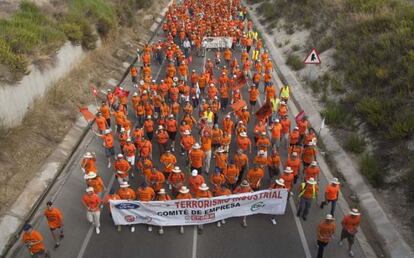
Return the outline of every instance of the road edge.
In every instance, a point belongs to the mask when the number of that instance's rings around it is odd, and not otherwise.
[[[24,223],[30,219],[44,198],[55,183],[57,179],[68,163],[68,162],[81,144],[88,132],[91,125],[86,122],[82,116],[79,115],[75,123],[55,150],[45,161],[39,170],[40,172],[38,176],[30,181],[27,186],[4,216],[0,217],[0,257],[4,257],[18,239],[22,230]],[[152,25],[149,30],[151,34],[148,43],[154,37],[158,27],[162,24],[166,13],[172,2],[171,0],[166,7],[161,12]],[[131,66],[135,64],[138,60],[137,56],[125,70],[117,85],[121,85],[127,77]]]
[[[369,218],[369,223],[374,230],[379,239],[385,244],[384,249],[390,257],[414,257],[414,253],[393,225],[371,191],[369,186],[365,182],[363,178],[359,173],[357,167],[332,134],[327,126],[320,132],[320,137],[325,144],[328,151],[333,154],[333,159],[339,172],[343,175],[350,188],[357,196],[363,212]],[[297,110],[306,110],[310,122],[318,132],[322,123],[322,118],[319,113],[314,107],[306,94],[299,93],[304,92],[304,88],[294,74],[286,64],[270,37],[256,17],[252,13],[251,6],[247,4],[245,0],[241,0],[247,8],[249,16],[260,33],[265,42],[274,63],[279,71],[276,76],[287,83],[291,88],[294,93],[291,96],[294,106]],[[364,236],[358,233],[357,237],[366,256],[370,257],[376,254]],[[327,178],[333,178],[332,174],[324,158],[319,155],[318,161],[322,161],[322,171]],[[339,204],[341,208],[345,211],[349,210],[349,204],[341,197]],[[288,107],[292,106],[292,102],[290,102]]]

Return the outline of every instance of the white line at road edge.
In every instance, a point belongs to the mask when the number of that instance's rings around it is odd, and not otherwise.
[[[291,207],[293,215],[298,231],[302,245],[304,249],[305,255],[306,258],[312,258],[308,244],[305,236],[303,228],[299,219],[296,215],[296,207],[292,196],[289,201],[289,203]]]
[[[94,227],[93,224],[91,224],[86,236],[79,252],[77,258],[82,258],[87,247],[90,239],[92,235]]]
[[[193,238],[192,253],[192,258],[196,258],[197,254],[197,243],[198,233],[197,226],[194,226],[193,234]]]

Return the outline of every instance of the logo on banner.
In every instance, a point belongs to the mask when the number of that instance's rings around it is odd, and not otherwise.
[[[259,202],[254,204],[253,204],[250,209],[252,211],[256,211],[266,206],[265,205],[263,202]]]
[[[127,216],[124,216],[125,221],[128,221],[126,222],[131,223],[135,221],[135,216],[129,215],[125,215]]]
[[[138,204],[132,203],[118,203],[120,204],[116,204],[115,207],[118,209],[125,209],[129,210],[130,209],[136,209],[140,207]]]

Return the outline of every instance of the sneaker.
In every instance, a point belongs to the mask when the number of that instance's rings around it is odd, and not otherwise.
[[[224,219],[220,222],[223,224],[227,223],[226,222]]]
[[[148,231],[151,232],[152,232],[152,226],[148,226]]]
[[[217,227],[221,228],[219,227],[221,227],[221,222],[219,220],[217,223]]]
[[[245,220],[243,220],[242,225],[244,228],[247,228],[248,224],[247,226],[247,221]]]
[[[164,232],[163,228],[160,228],[158,232],[160,234],[158,235],[163,235],[164,233]]]
[[[175,152],[175,148],[173,146],[172,148],[172,152]]]
[[[96,229],[96,234],[100,234],[100,230],[98,226]]]
[[[182,226],[180,226],[180,234],[184,234],[184,227]]]
[[[170,183],[168,186],[169,190],[172,190],[172,185]]]
[[[132,233],[135,232],[135,227],[133,226],[132,225],[131,230]]]
[[[352,257],[354,257],[354,253],[351,249],[349,252],[349,256]]]
[[[58,242],[56,242],[54,248],[58,248],[60,245],[60,243]]]
[[[308,219],[304,216],[302,216],[303,220],[306,221]]]
[[[118,225],[117,227],[117,231],[120,232],[121,232],[121,225]]]
[[[273,218],[272,217],[271,221],[273,225],[276,225],[277,223],[275,219]]]
[[[339,246],[343,246],[343,242],[341,241],[339,241],[338,244]]]
[[[107,166],[109,169],[111,167],[111,163],[109,162]]]
[[[296,214],[297,217],[300,217],[300,213],[299,210]]]

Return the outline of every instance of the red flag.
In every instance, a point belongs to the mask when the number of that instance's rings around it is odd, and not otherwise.
[[[268,117],[272,114],[272,106],[270,102],[266,102],[255,114],[257,118],[257,119],[262,120],[266,119]]]
[[[243,100],[239,100],[239,101],[231,105],[232,108],[235,112],[241,110],[245,105],[246,107],[246,102]]]
[[[115,87],[113,92],[115,96],[118,96],[122,91],[122,89],[118,86]]]
[[[82,114],[84,118],[87,122],[89,122],[95,119],[95,115],[89,111],[87,107],[79,107],[79,110]]]
[[[118,95],[118,97],[128,97],[130,92],[126,90],[121,90],[121,91]]]
[[[189,56],[188,59],[188,63],[192,63],[192,56]]]
[[[305,113],[302,109],[295,117],[295,120],[298,125],[298,123],[301,119],[302,120],[305,115]]]

